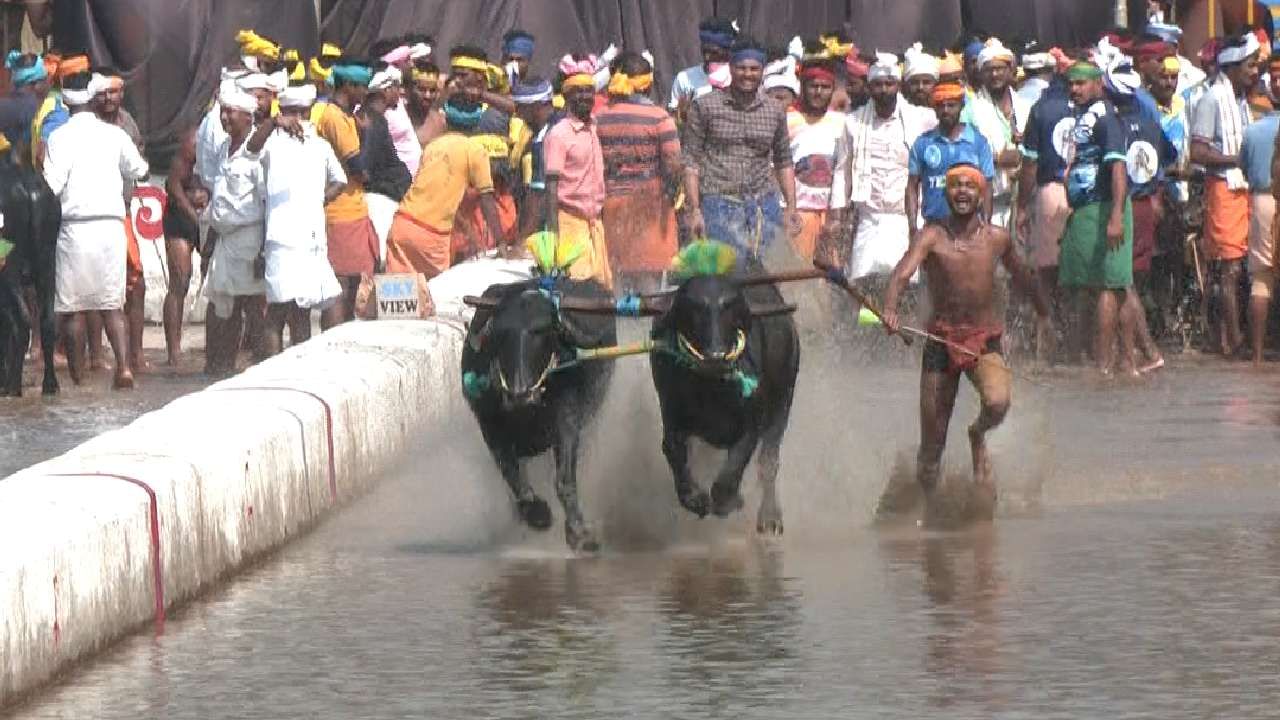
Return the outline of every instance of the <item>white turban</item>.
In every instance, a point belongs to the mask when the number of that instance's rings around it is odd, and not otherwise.
[[[110,86],[110,82],[107,77],[97,73],[93,73],[90,81],[86,89],[90,96],[93,97],[106,92]]]
[[[222,107],[230,109],[237,110],[252,114],[256,113],[258,106],[257,98],[240,88],[234,88],[227,92],[222,92],[219,96],[219,102]]]
[[[766,79],[771,76],[784,75],[789,73],[794,75],[795,73],[797,62],[795,57],[789,55],[785,57],[768,63],[763,70],[763,75]]]
[[[310,83],[302,85],[287,87],[279,96],[279,103],[281,107],[302,108],[308,107],[314,104],[317,93],[315,85]]]
[[[937,79],[940,74],[940,59],[923,51],[921,43],[916,43],[904,53],[905,69],[903,74],[905,78],[924,75]]]
[[[267,75],[259,72],[254,72],[243,76],[236,81],[236,85],[239,89],[244,91],[259,90],[271,90],[271,85]]]
[[[1141,78],[1134,68],[1132,59],[1117,48],[1113,46],[1107,38],[1102,38],[1094,51],[1094,62],[1103,70],[1105,86],[1112,92],[1118,95],[1126,96],[1133,95],[1141,85]]]
[[[390,66],[373,75],[367,87],[371,90],[385,90],[401,82],[403,76],[401,71],[394,66]]]
[[[1256,36],[1252,33],[1246,33],[1243,38],[1245,44],[1225,47],[1217,53],[1217,61],[1219,65],[1239,63],[1260,51],[1261,46]]]
[[[288,70],[282,69],[267,76],[266,84],[268,89],[274,93],[280,93],[288,87],[289,83]]]
[[[804,43],[801,37],[797,35],[792,38],[789,43],[787,48],[788,54],[798,60],[804,58]]]
[[[1015,57],[1013,52],[1003,45],[999,39],[994,37],[987,40],[978,56],[978,65],[980,69],[985,67],[993,61],[1002,60],[1006,61],[1012,67],[1015,62]]]
[[[901,80],[902,75],[897,56],[892,54],[876,51],[876,62],[869,67],[868,78],[869,81],[886,78],[891,78],[897,80]]]
[[[88,105],[92,100],[94,96],[92,92],[87,88],[83,90],[76,90],[65,88],[61,91],[61,96],[64,102],[69,106],[81,106]]]
[[[424,59],[430,56],[431,52],[431,46],[421,42],[414,45],[409,48],[409,56],[411,60],[415,60]]]
[[[763,87],[766,91],[773,88],[782,87],[789,89],[798,97],[800,93],[800,86],[798,78],[793,69],[786,71],[765,76],[762,83]]]

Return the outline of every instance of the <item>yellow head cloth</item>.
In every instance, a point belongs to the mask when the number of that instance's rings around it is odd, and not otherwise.
[[[648,73],[633,77],[621,72],[617,72],[612,75],[608,87],[609,95],[626,96],[648,92],[653,85],[653,73]]]
[[[838,36],[830,35],[820,35],[819,40],[822,44],[830,57],[847,57],[853,49],[854,45],[852,42],[845,43],[841,43]]]
[[[585,73],[581,73],[567,76],[562,83],[562,89],[589,87],[594,89],[595,85],[593,76]]]
[[[414,67],[411,71],[410,76],[413,81],[420,81],[424,80],[432,82],[437,82],[439,78],[439,72],[435,69],[421,69]]]
[[[252,30],[244,29],[237,33],[236,40],[240,47],[240,55],[262,58],[275,61],[280,59],[280,49],[278,45],[262,37]]]
[[[1167,56],[1162,61],[1162,67],[1164,71],[1177,74],[1181,72],[1181,62],[1177,56]]]
[[[11,149],[11,144],[7,137],[2,133],[0,133],[0,153],[6,152]]]
[[[490,64],[483,60],[466,56],[452,57],[450,64],[452,69],[463,69],[476,71],[488,75]]]
[[[320,64],[320,58],[311,58],[308,67],[308,76],[312,81],[327,82],[331,75],[332,71],[331,67],[327,68]]]
[[[322,45],[319,57],[330,60],[334,60],[342,56],[342,49],[338,45],[328,42],[322,43]]]

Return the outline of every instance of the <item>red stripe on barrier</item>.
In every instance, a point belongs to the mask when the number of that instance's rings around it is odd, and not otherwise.
[[[333,413],[330,404],[322,397],[316,393],[306,390],[288,387],[246,386],[237,386],[235,387],[209,388],[206,392],[239,391],[273,391],[294,392],[304,394],[318,401],[325,410],[327,439],[329,484],[332,501],[337,502],[336,470]]]
[[[51,473],[50,477],[105,477],[121,480],[140,487],[147,493],[149,500],[149,522],[150,526],[155,614],[155,631],[157,635],[162,634],[165,621],[165,603],[158,506],[157,497],[150,485],[138,479],[120,474],[97,472],[77,472],[73,473]]]

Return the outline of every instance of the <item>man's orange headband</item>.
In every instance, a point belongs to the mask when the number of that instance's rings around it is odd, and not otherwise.
[[[950,101],[956,101],[963,100],[965,96],[965,89],[960,84],[947,82],[936,85],[931,96],[931,101],[933,105],[938,105]]]
[[[946,174],[946,184],[948,188],[965,178],[971,179],[977,185],[980,190],[984,189],[986,184],[986,179],[980,170],[973,165],[963,164],[959,164],[950,168]]]
[[[62,59],[58,66],[56,77],[60,80],[79,73],[86,72],[90,69],[90,62],[88,57],[83,55],[78,55]]]

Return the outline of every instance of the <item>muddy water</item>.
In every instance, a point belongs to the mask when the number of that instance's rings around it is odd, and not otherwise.
[[[992,442],[1003,502],[995,525],[956,533],[926,533],[910,523],[874,528],[872,511],[896,463],[914,451],[915,360],[871,370],[809,353],[783,458],[784,541],[754,538],[751,515],[701,522],[677,512],[658,444],[654,403],[642,363],[622,365],[583,470],[584,502],[607,547],[599,558],[570,558],[558,531],[536,536],[514,524],[506,493],[469,420],[427,442],[413,472],[402,472],[311,535],[170,620],[163,637],[132,637],[13,713],[16,718],[736,718],[926,717],[975,718],[1186,717],[1273,718],[1280,698],[1280,487],[1280,376],[1186,361],[1143,386],[1097,383],[1070,372],[1016,384],[1014,413]],[[963,426],[974,414],[973,394],[964,390],[947,455],[950,476],[964,476]],[[532,469],[543,493],[552,498],[544,464]]]

